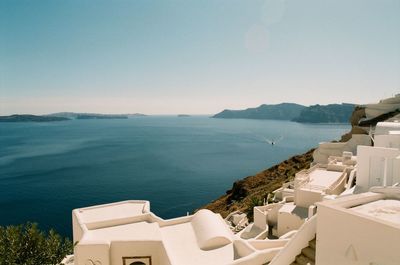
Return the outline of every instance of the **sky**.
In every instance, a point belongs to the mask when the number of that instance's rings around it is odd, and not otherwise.
[[[400,0],[223,0],[179,1],[118,0],[113,1],[93,0],[0,0],[0,115],[19,113],[43,114],[64,111],[110,113],[177,114],[213,114],[225,109],[240,109],[284,102],[293,102],[306,105],[348,102],[360,104],[375,102],[400,92]]]

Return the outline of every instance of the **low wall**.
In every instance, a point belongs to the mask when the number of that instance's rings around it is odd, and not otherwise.
[[[343,210],[339,210],[326,207],[319,205],[318,210],[317,241],[316,264],[333,265],[339,264],[346,265],[383,264],[388,265],[396,265],[400,264],[399,246],[400,246],[400,228],[384,224],[368,218],[357,215],[349,214],[347,209]]]
[[[340,143],[334,143],[328,142],[320,143],[318,148],[314,151],[313,156],[314,160],[313,165],[318,163],[323,164],[327,164],[329,156],[342,156],[344,151],[352,152],[353,154],[357,154],[357,146],[362,145],[371,146],[371,140],[369,135],[357,134],[353,134],[351,139],[347,142],[343,143],[339,142]]]

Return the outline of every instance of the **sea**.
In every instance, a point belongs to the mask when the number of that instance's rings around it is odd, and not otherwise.
[[[236,119],[216,119],[205,116],[178,117],[174,116],[148,116],[125,119],[83,120],[38,123],[32,122],[0,123],[0,226],[13,225],[29,222],[37,222],[40,228],[47,230],[52,228],[62,235],[72,237],[72,209],[125,200],[150,200],[152,212],[163,218],[171,218],[185,215],[221,196],[232,187],[233,182],[263,170],[290,157],[304,152],[317,146],[319,142],[335,140],[351,128],[346,124],[304,124],[287,121]]]

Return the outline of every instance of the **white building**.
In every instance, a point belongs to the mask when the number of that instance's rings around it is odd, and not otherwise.
[[[395,265],[400,264],[400,254],[399,250],[400,242],[400,188],[383,188],[372,190],[375,192],[369,192],[341,198],[335,200],[318,203],[318,207],[316,253],[316,264],[332,265],[341,264],[345,265],[350,264],[354,265],[363,264],[378,265],[382,264],[389,265]]]
[[[399,108],[400,110],[400,94],[396,94],[395,97],[384,99],[379,102],[380,103],[368,104],[364,105],[365,109],[366,117],[368,119],[372,119],[381,115],[398,110]]]
[[[73,210],[73,217],[74,241],[76,245],[74,251],[74,265],[150,265],[158,264],[162,265],[211,264],[262,264],[271,260],[283,247],[289,241],[286,239],[270,241],[248,240],[242,240],[232,233],[219,214],[215,214],[208,210],[200,210],[196,214],[179,218],[164,220],[150,212],[150,204],[146,201],[125,201],[117,203],[103,205]]]

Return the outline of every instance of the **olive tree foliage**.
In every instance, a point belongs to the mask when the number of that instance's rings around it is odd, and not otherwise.
[[[8,226],[4,227],[0,226],[0,265],[48,265],[60,264],[61,260],[68,254],[72,253],[73,249],[72,242],[67,238],[63,238],[53,230],[46,233],[40,230],[36,223],[27,223],[22,225]]]

